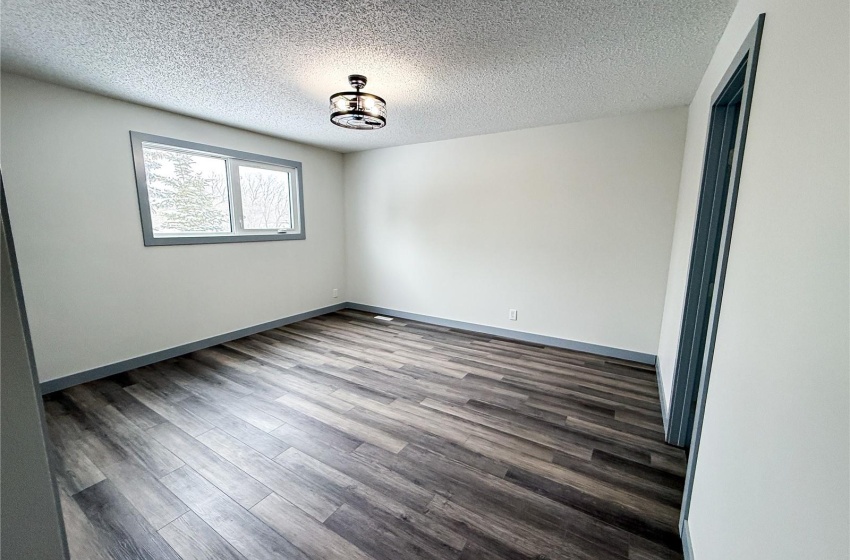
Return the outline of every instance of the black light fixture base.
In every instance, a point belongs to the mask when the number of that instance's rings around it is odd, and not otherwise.
[[[357,74],[353,74],[348,76],[349,84],[354,88],[359,91],[360,89],[364,88],[367,82],[367,78],[365,76]]]

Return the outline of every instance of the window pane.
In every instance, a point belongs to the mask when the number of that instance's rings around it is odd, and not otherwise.
[[[231,232],[230,207],[226,176],[226,164],[224,159],[178,150],[173,150],[157,146],[144,144],[143,149],[152,222],[154,235],[167,234],[203,234]]]
[[[247,230],[275,230],[292,228],[292,220],[290,194],[290,174],[285,171],[272,170],[241,165],[238,168],[243,217],[243,228]]]

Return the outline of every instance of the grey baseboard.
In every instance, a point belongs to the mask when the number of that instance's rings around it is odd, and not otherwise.
[[[349,302],[347,308],[422,322],[435,325],[464,330],[527,342],[572,350],[651,365],[655,365],[656,361],[655,355],[565,339],[501,328],[406,312],[375,306]]]
[[[656,362],[656,369],[658,390],[663,424],[665,439],[668,432],[668,419],[669,413],[666,406],[666,401],[660,368],[660,364]]]
[[[684,560],[694,560],[694,554],[690,535],[689,528],[688,520],[685,519],[682,526],[681,536],[683,551]]]
[[[657,363],[654,355],[547,336],[406,312],[385,308],[349,302],[345,302],[234,331],[186,344],[49,380],[40,383],[41,394],[47,394],[77,385],[165,360],[271,329],[348,308],[356,310],[392,316],[447,327],[454,328],[516,340],[572,350],[651,365]]]
[[[165,360],[271,329],[347,308],[347,303],[339,303],[334,305],[309,311],[284,318],[248,327],[227,333],[152,353],[45,381],[40,383],[40,388],[43,395],[84,383]]]

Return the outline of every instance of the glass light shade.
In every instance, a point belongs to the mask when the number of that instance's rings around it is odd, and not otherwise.
[[[370,94],[359,92],[340,92],[330,98],[331,122],[341,127],[353,129],[378,129],[386,125],[386,102],[381,98]]]
[[[353,75],[348,78],[357,91],[353,91],[336,93],[330,97],[330,119],[332,123],[338,126],[351,129],[366,130],[379,129],[386,125],[386,103],[384,99],[375,95],[361,92],[360,88],[364,86],[366,81],[365,77],[358,75]]]

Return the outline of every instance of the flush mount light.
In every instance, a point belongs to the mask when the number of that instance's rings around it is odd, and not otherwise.
[[[367,80],[364,75],[353,74],[348,77],[350,85],[357,91],[351,92],[340,92],[330,96],[330,119],[333,124],[345,128],[363,130],[379,129],[386,125],[386,101],[378,96],[360,91],[366,84]]]

